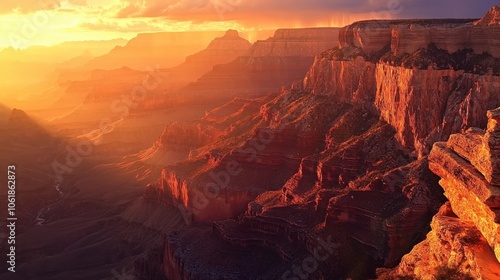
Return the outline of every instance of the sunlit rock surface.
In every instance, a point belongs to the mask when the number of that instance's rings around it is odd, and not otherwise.
[[[500,276],[500,265],[496,259],[494,253],[481,233],[472,222],[457,218],[450,208],[450,205],[445,205],[441,210],[433,219],[431,223],[431,230],[424,241],[416,245],[409,254],[405,255],[401,262],[395,270],[390,272],[379,270],[379,279],[396,279],[404,277],[414,277],[425,280],[446,279],[453,277],[457,279],[498,279]]]
[[[466,136],[452,135],[447,145],[443,143],[436,143],[430,156],[430,169],[442,178],[441,183],[454,211],[461,219],[473,222],[486,239],[494,251],[498,259],[500,259],[499,227],[498,210],[500,206],[500,189],[491,183],[498,176],[497,161],[498,151],[490,148],[495,145],[498,134],[497,118],[498,110],[487,111],[489,119],[486,134],[478,131],[470,131]]]

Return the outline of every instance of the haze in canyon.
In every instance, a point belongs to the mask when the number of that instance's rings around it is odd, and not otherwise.
[[[0,28],[5,36],[0,39],[0,166],[4,175],[0,195],[0,280],[66,280],[71,279],[155,280],[430,279],[500,279],[500,97],[500,5],[494,1],[366,1],[130,1],[126,0],[84,1],[25,1],[0,4]]]

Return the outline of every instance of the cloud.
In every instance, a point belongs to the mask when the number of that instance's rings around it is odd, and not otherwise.
[[[41,10],[53,9],[61,6],[59,0],[18,0],[16,1],[2,1],[0,4],[0,14],[12,13],[14,11],[18,12],[23,13],[33,12]]]
[[[164,17],[175,20],[202,21],[214,21],[235,20],[240,21],[251,20],[255,21],[264,20],[269,17],[284,18],[288,16],[290,21],[297,20],[311,21],[319,14],[338,15],[342,13],[372,15],[389,15],[394,18],[415,17],[479,17],[483,14],[492,6],[496,4],[496,0],[484,0],[480,1],[466,0],[353,0],[346,1],[342,0],[318,0],[314,1],[308,0],[220,0],[122,0],[123,7],[116,13],[116,17]]]
[[[405,8],[401,16],[409,18],[480,18],[492,7],[499,4],[498,0],[483,0],[479,1],[469,0],[440,0],[442,1],[426,0],[421,1],[413,0],[407,0],[405,3]]]
[[[104,19],[106,20],[100,19],[95,21],[80,23],[79,27],[90,30],[99,31],[106,31],[129,32],[142,32],[146,31],[151,32],[158,32],[164,30],[164,26],[157,21],[153,20],[144,21],[146,20],[125,20],[127,21]]]

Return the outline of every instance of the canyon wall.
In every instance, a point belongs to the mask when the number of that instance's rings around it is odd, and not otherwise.
[[[288,57],[296,56],[313,57],[320,52],[331,48],[336,45],[339,32],[339,28],[306,28],[304,29],[279,29],[275,32],[274,36],[266,40],[260,40],[254,43],[254,44],[250,50],[250,56],[255,57],[267,57],[271,56]]]
[[[343,28],[340,33],[340,47],[352,46],[361,48],[364,52],[369,53],[376,52],[389,45],[391,50],[394,54],[412,53],[432,43],[452,53],[465,48],[471,48],[477,53],[487,52],[496,57],[500,57],[500,41],[499,39],[500,27],[497,22],[498,14],[497,7],[491,9],[483,19],[475,21],[472,19],[466,20],[446,19],[369,21],[358,22]]]
[[[202,76],[196,81],[172,95],[167,96],[164,105],[169,106],[183,104],[217,102],[221,105],[235,97],[254,97],[266,95],[273,92],[279,92],[281,88],[303,78],[314,61],[314,56],[321,52],[334,47],[338,44],[338,34],[339,28],[307,28],[305,29],[287,29],[277,30],[274,36],[266,40],[260,40],[254,43],[248,54],[240,57],[229,63],[215,66],[213,70]]]
[[[409,69],[383,64],[379,64],[376,71],[377,79],[377,88],[375,105],[380,112],[382,118],[396,128],[398,141],[405,149],[414,150],[421,156],[429,153],[432,142],[446,140],[451,133],[455,133],[472,126],[484,127],[486,123],[484,112],[500,105],[500,97],[496,94],[500,89],[500,76],[478,75],[451,70],[436,70],[432,69],[426,70]]]
[[[260,107],[249,109],[247,117],[239,119],[235,126],[219,123],[221,129],[225,131],[215,142],[196,149],[187,160],[167,167],[160,181],[159,198],[180,205],[187,214],[188,222],[215,222],[214,227],[200,230],[195,236],[211,236],[194,259],[189,253],[174,254],[180,248],[196,248],[192,232],[181,231],[173,238],[167,240],[164,264],[168,276],[186,270],[197,275],[185,279],[199,279],[211,262],[207,253],[219,248],[232,253],[235,262],[247,262],[246,250],[250,244],[270,246],[281,261],[291,266],[312,254],[310,236],[330,236],[338,242],[342,257],[326,261],[309,277],[331,279],[341,278],[366,279],[372,277],[376,266],[394,267],[428,232],[428,225],[439,232],[427,235],[428,243],[443,238],[436,264],[445,262],[446,258],[458,255],[444,243],[453,243],[459,251],[470,243],[491,246],[493,252],[498,251],[496,215],[498,199],[489,186],[496,183],[496,157],[489,164],[471,157],[475,154],[491,156],[496,147],[491,131],[488,140],[473,141],[483,143],[482,150],[473,150],[467,154],[486,176],[484,183],[468,168],[464,168],[458,155],[449,154],[442,144],[437,144],[429,157],[432,145],[472,126],[487,127],[486,111],[499,106],[500,76],[494,71],[478,71],[454,60],[458,55],[451,53],[458,44],[448,42],[447,49],[420,33],[422,47],[402,46],[402,42],[392,42],[397,26],[425,26],[452,33],[458,28],[497,28],[468,20],[376,21],[381,32],[369,33],[373,38],[367,40],[359,28],[371,28],[372,22],[360,22],[345,28],[339,34],[340,46],[319,53],[301,83],[294,83]],[[445,179],[440,181],[455,213],[466,218],[460,221],[450,213],[432,218],[445,201],[439,182],[439,176]],[[481,66],[486,60],[496,62],[495,57],[469,51],[467,60]],[[466,233],[481,232],[485,239],[461,240],[457,230],[462,224]],[[224,278],[232,273],[231,269],[217,268],[215,274]],[[457,151],[472,146],[462,141],[454,141]],[[473,212],[454,205],[465,200]],[[454,187],[458,182],[474,183],[470,193],[465,185]],[[287,267],[276,266],[281,275],[286,275]],[[264,277],[268,271],[263,265],[260,276]],[[271,233],[277,235],[277,239],[267,240]],[[266,234],[255,234],[254,229],[263,230]],[[276,33],[275,42],[284,35]],[[489,119],[495,119],[496,114],[490,112]],[[289,248],[297,248],[298,252],[290,252]],[[408,52],[399,58],[400,51]]]
[[[306,76],[303,83],[306,90],[314,94],[327,95],[340,101],[359,104],[363,104],[368,108],[372,108],[380,114],[381,118],[393,126],[397,131],[397,138],[402,148],[415,156],[422,156],[428,154],[433,143],[437,141],[446,140],[449,135],[473,126],[484,127],[486,123],[485,111],[500,106],[500,97],[496,93],[500,91],[500,76],[488,74],[484,75],[466,73],[462,70],[442,69],[411,69],[382,62],[374,63],[366,60],[360,56],[347,60],[339,60],[330,58],[327,53],[317,57],[313,65]]]

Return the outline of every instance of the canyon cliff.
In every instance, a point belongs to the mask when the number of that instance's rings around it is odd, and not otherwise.
[[[429,157],[429,167],[431,171],[441,177],[440,184],[445,191],[444,194],[449,201],[433,219],[431,226],[432,230],[427,236],[426,240],[416,246],[408,255],[404,256],[400,265],[392,271],[380,273],[384,277],[390,278],[399,276],[414,275],[421,279],[436,279],[431,275],[450,273],[462,275],[462,279],[498,279],[500,275],[500,254],[498,209],[500,204],[500,192],[498,178],[500,174],[498,163],[500,152],[498,148],[500,109],[488,111],[488,123],[486,131],[478,128],[471,128],[464,133],[451,135],[448,142],[439,142],[435,143]]]
[[[499,57],[497,43],[492,37],[498,30],[496,6],[482,20],[411,20],[358,22],[344,28],[333,38],[339,45],[317,55],[301,81],[293,83],[278,93],[254,100],[237,99],[208,113],[195,124],[176,124],[175,130],[168,126],[154,147],[158,150],[184,149],[187,158],[165,167],[160,178],[148,186],[145,197],[177,207],[190,227],[172,232],[166,237],[162,270],[169,279],[204,279],[209,274],[222,279],[291,279],[295,276],[331,279],[363,279],[374,277],[376,267],[394,267],[403,259],[401,269],[411,267],[411,262],[420,257],[403,256],[413,250],[442,250],[435,264],[449,273],[445,258],[456,254],[444,245],[434,244],[441,239],[463,248],[473,244],[480,246],[465,250],[463,254],[496,246],[496,195],[487,184],[496,184],[496,156],[492,155],[495,144],[487,145],[492,124],[481,141],[476,129],[470,141],[484,145],[467,153],[489,181],[483,182],[470,172],[455,171],[454,163],[441,161],[459,156],[434,156],[444,144],[433,144],[472,127],[485,128],[488,122],[486,112],[500,106]],[[273,54],[275,48],[265,48],[266,43],[278,46],[280,39],[291,35],[284,31],[277,31],[274,37],[262,43],[262,51],[256,52],[257,42],[250,50],[251,54]],[[451,190],[454,179],[469,184],[478,180],[476,196]],[[476,274],[496,275],[496,265],[484,273],[478,267],[490,261],[497,262],[494,255],[487,255],[472,266]],[[474,211],[460,210],[453,200],[462,195],[474,202]],[[327,259],[316,258],[318,240],[329,240]],[[474,145],[452,136],[456,153]],[[475,154],[490,156],[490,163],[473,158]],[[252,268],[253,273],[237,269],[242,262]],[[460,230],[476,237],[463,241]],[[443,170],[461,178],[449,179],[447,173],[438,171],[440,165]],[[314,29],[309,36],[299,31],[301,38],[318,36]],[[454,211],[442,206],[448,198]],[[312,265],[304,270],[295,270],[306,262]],[[253,260],[268,255],[265,264]],[[468,267],[464,260],[454,259],[456,263]],[[492,110],[489,114],[490,123],[495,114]],[[239,94],[249,97],[243,88]],[[426,241],[414,248],[427,235]]]
[[[190,84],[172,95],[167,96],[162,106],[184,105],[186,104],[214,102],[221,105],[235,97],[257,97],[266,95],[272,92],[279,92],[281,88],[303,78],[314,60],[316,54],[333,47],[337,46],[339,28],[308,28],[304,29],[285,29],[277,30],[273,36],[266,40],[257,40],[249,50],[248,54],[241,56],[229,63],[215,66],[213,70],[200,77],[196,82]]]

